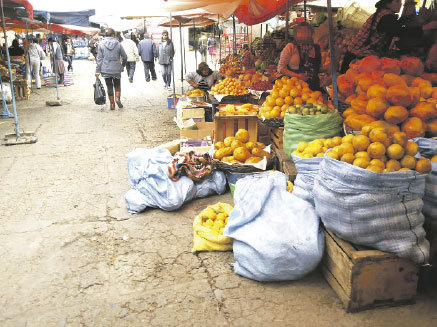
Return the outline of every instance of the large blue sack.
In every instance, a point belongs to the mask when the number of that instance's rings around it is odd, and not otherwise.
[[[425,183],[425,193],[423,199],[424,205],[422,211],[425,216],[425,219],[431,221],[437,221],[437,162],[432,162],[432,172],[426,176]],[[433,139],[421,138],[416,138],[412,140],[417,143],[419,147],[419,151],[420,155],[430,158],[437,154],[437,140]]]
[[[226,188],[226,179],[223,172],[215,171],[204,179],[196,184],[189,178],[185,176],[181,177],[178,181],[172,181],[168,175],[168,164],[172,161],[173,157],[167,149],[159,148],[146,149],[142,148],[136,148],[127,155],[127,164],[130,184],[132,188],[125,194],[125,202],[130,213],[137,213],[143,211],[148,207],[159,208],[166,211],[173,211],[178,209],[185,203],[197,197],[204,197],[216,193],[221,194],[225,192]]]
[[[308,158],[308,159],[301,158],[295,155],[291,155],[298,173],[294,182],[293,194],[309,202],[314,206],[313,186],[315,177],[318,175],[320,164],[323,160],[323,157]]]
[[[320,171],[314,182],[314,187],[313,191],[316,210],[326,228],[332,231],[340,238],[355,244],[367,246],[383,251],[394,253],[400,257],[409,259],[420,264],[428,262],[429,253],[429,243],[426,239],[423,227],[424,219],[422,212],[423,203],[422,199],[425,187],[425,176],[414,171],[404,171],[378,174],[325,156],[320,166]]]
[[[286,176],[279,172],[267,172],[249,176],[238,180],[235,186],[234,201],[234,208],[229,217],[223,235],[233,238],[233,253],[236,261],[233,265],[235,273],[245,277],[259,281],[272,281],[295,280],[303,277],[315,269],[321,260],[324,249],[324,235],[319,225],[319,220],[314,209],[311,204],[286,191]]]

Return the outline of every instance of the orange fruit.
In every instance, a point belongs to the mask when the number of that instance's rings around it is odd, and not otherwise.
[[[364,136],[369,136],[370,132],[373,128],[371,125],[367,125],[363,126],[361,130],[361,134],[366,135]]]
[[[354,162],[355,158],[354,154],[350,153],[346,153],[342,155],[341,160],[341,161],[346,162],[350,164],[352,164]]]
[[[370,162],[365,158],[357,158],[353,161],[353,165],[356,166],[366,169]]]
[[[385,166],[384,162],[379,159],[372,159],[369,164],[371,166],[378,166],[382,168],[380,169],[385,169],[386,166]]]
[[[362,158],[366,159],[370,162],[371,159],[369,155],[366,151],[360,151],[355,153],[355,158]]]
[[[337,152],[333,151],[331,151],[327,153],[326,156],[332,158],[336,160],[338,160],[338,156]]]
[[[277,100],[275,99],[279,97],[279,92],[275,90],[274,90],[272,91],[271,91],[270,95],[273,99]]]
[[[393,159],[398,160],[402,158],[404,156],[405,152],[404,148],[401,145],[397,144],[391,144],[387,149],[387,154],[390,159]]]
[[[411,141],[408,141],[405,147],[406,153],[407,155],[411,156],[415,156],[417,154],[418,150],[418,146],[415,142]]]
[[[245,143],[249,141],[249,134],[247,130],[243,129],[240,129],[236,132],[235,137],[236,139],[243,143]]]
[[[284,99],[285,104],[289,104],[288,105],[293,103],[293,98],[290,96],[286,96]]]
[[[296,88],[292,88],[289,93],[289,95],[293,98],[295,98],[299,96],[300,94],[299,90]]]
[[[265,105],[274,106],[276,103],[275,98],[273,98],[273,97],[269,95],[269,97],[268,95],[265,101]]]
[[[415,170],[420,173],[423,174],[428,174],[432,171],[432,167],[430,159],[422,158],[416,162]]]
[[[352,143],[355,150],[360,151],[365,151],[370,144],[370,142],[369,138],[365,135],[360,134],[353,137]]]
[[[342,138],[342,143],[352,143],[353,139],[354,139],[354,135],[350,134],[347,135]]]
[[[337,152],[344,154],[350,153],[353,154],[355,153],[355,150],[352,144],[353,143],[341,143],[343,144],[339,145],[339,151]]]
[[[401,165],[399,161],[392,159],[391,159],[387,161],[386,166],[387,169],[391,169],[393,171],[398,171],[401,167]]]
[[[383,171],[383,173],[387,173],[394,172],[396,171],[390,168],[385,168]]]
[[[370,138],[371,142],[379,142],[383,143],[386,140],[388,136],[385,129],[383,128],[374,128],[370,131],[369,136],[369,140]]]
[[[366,169],[375,173],[382,173],[384,169],[379,166],[373,165],[368,165]]]
[[[304,103],[303,102],[301,98],[299,97],[297,97],[295,98],[293,103],[296,105],[300,105]]]
[[[408,138],[405,132],[397,132],[393,134],[392,138],[392,142],[395,144],[400,144],[398,145],[404,146],[407,144],[408,140]]]
[[[275,82],[275,86],[278,86],[276,87],[282,88],[284,84],[282,80],[276,80]]]
[[[367,149],[367,151],[368,153],[371,158],[380,158],[385,155],[386,149],[384,145],[382,143],[378,142],[372,142]]]
[[[407,155],[405,155],[400,162],[400,163],[403,169],[404,168],[415,169],[416,165],[416,160],[413,156]]]
[[[437,162],[437,155],[434,155],[431,159],[432,162]]]
[[[279,98],[276,98],[275,102],[277,106],[282,106],[284,103],[284,99],[281,97],[277,97]]]
[[[334,147],[340,145],[342,142],[342,138],[338,136],[334,137],[331,140],[332,147]]]
[[[286,89],[281,89],[279,92],[279,97],[284,98],[289,95],[289,91],[285,90]]]
[[[281,111],[286,111],[288,109],[289,105],[287,104],[285,104],[281,106]]]

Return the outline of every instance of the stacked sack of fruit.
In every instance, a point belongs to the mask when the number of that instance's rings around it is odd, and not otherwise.
[[[373,247],[382,251],[396,253],[399,257],[408,258],[419,264],[428,262],[429,244],[425,237],[425,232],[423,228],[424,218],[422,211],[426,174],[430,173],[432,168],[430,160],[424,157],[414,158],[418,153],[418,146],[414,141],[409,141],[406,133],[400,131],[390,130],[391,126],[379,127],[366,125],[358,135],[348,135],[343,138],[341,144],[335,145],[325,156],[320,165],[318,173],[314,181],[313,193],[316,210],[326,227],[342,238],[355,244]]]
[[[416,57],[406,57],[401,60],[371,56],[359,61],[348,70],[345,74],[338,77],[338,86],[340,94],[350,106],[343,114],[346,126],[352,130],[359,131],[365,125],[377,120],[384,120],[390,124],[399,126],[411,138],[424,136],[427,131],[432,136],[437,136],[437,88],[432,86],[437,82],[437,74],[425,74],[423,63]]]
[[[205,209],[194,219],[193,226],[193,252],[204,251],[227,251],[232,249],[232,239],[225,236],[223,236],[223,230],[228,222],[228,218],[234,207],[226,203],[218,203],[211,206],[209,206]]]
[[[255,164],[261,162],[265,158],[269,158],[270,153],[264,150],[266,148],[264,144],[259,142],[250,141],[248,131],[244,129],[240,129],[236,132],[235,137],[226,137],[223,142],[221,141],[215,143],[214,148],[215,146],[214,158],[223,162],[229,163],[248,164]]]

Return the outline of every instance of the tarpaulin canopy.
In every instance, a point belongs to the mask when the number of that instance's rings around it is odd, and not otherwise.
[[[3,2],[3,6],[12,8],[15,7],[24,7],[28,13],[28,16],[32,21],[33,17],[33,7],[29,1],[27,0],[4,0]]]
[[[89,17],[95,15],[95,9],[89,9],[89,10],[69,12],[50,12],[46,11],[36,10],[34,12],[35,17],[42,17],[46,21],[53,23],[59,24],[63,24],[79,26],[88,27],[89,25]]]
[[[274,1],[270,0],[243,0],[235,11],[234,14],[238,19],[240,23],[243,23],[247,25],[252,25],[261,23],[270,19],[279,14],[283,13],[286,9],[286,4],[287,0],[278,0]],[[289,0],[290,6],[302,1],[296,0]]]
[[[43,23],[36,21],[25,20],[11,19],[5,19],[6,30],[12,30],[16,32],[24,32],[26,28],[26,21],[28,24],[28,28],[32,28],[32,30],[36,31],[47,32],[47,25]],[[70,25],[51,24],[51,28],[52,32],[56,33],[81,36],[84,35],[93,35],[99,32],[100,30],[96,28],[86,27],[82,27]]]
[[[211,25],[215,23],[216,23],[216,21],[206,16],[200,15],[193,15],[189,16],[173,16],[172,19],[173,17],[171,24],[169,18],[163,19],[165,20],[157,25],[160,26],[165,27],[169,27],[173,26],[174,27],[179,26],[179,23],[181,23],[181,27],[191,27],[194,25],[197,27],[201,27]]]

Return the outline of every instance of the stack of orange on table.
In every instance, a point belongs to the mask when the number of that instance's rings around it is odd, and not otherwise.
[[[234,78],[225,78],[225,79],[214,85],[211,89],[210,94],[236,95],[243,95],[248,93],[248,90],[240,83],[238,79]]]
[[[290,78],[284,75],[281,79],[276,80],[272,90],[270,94],[265,101],[259,112],[259,116],[267,119],[274,118],[284,118],[289,107],[294,105],[317,104],[322,104],[326,103],[320,91],[313,91],[309,88],[307,83],[295,77]]]
[[[437,87],[433,87],[437,82],[437,74],[425,74],[423,63],[417,57],[406,57],[401,60],[371,56],[359,61],[348,70],[345,74],[338,77],[339,92],[346,98],[345,102],[351,105],[343,114],[346,126],[356,131],[360,130],[365,125],[378,120],[383,120],[392,125],[399,125],[409,138],[424,136],[426,131],[432,136],[437,136]]]

